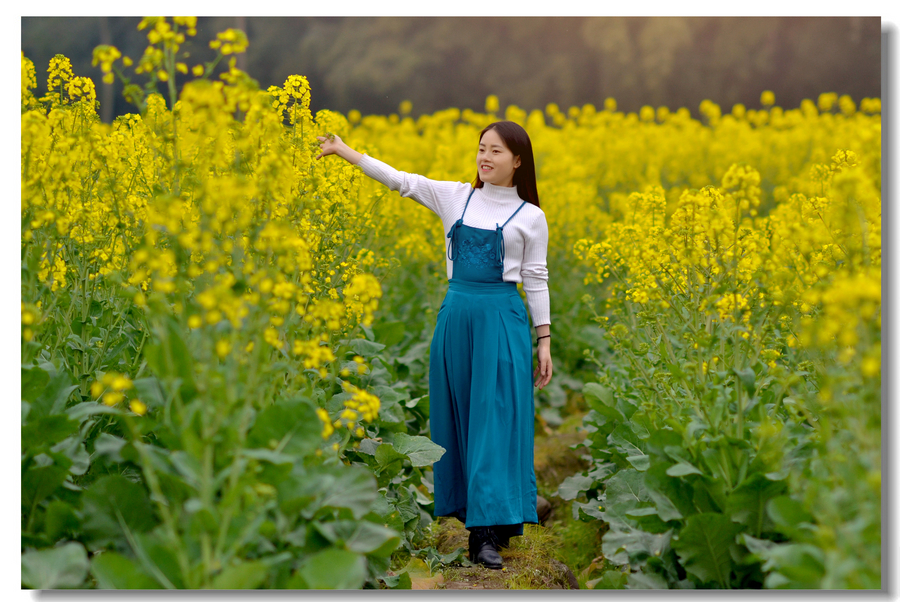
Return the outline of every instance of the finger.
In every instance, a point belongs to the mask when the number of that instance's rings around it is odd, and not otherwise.
[[[541,379],[544,387],[549,384],[552,373],[552,364],[549,359],[541,363],[541,369],[542,377]]]

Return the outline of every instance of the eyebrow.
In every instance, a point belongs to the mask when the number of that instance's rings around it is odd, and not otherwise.
[[[491,144],[493,145],[489,145],[493,148],[504,148],[502,145],[498,144]],[[485,146],[485,143],[481,142],[480,141],[479,146]]]

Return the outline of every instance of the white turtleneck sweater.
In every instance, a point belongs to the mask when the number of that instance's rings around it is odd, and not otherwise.
[[[546,258],[548,243],[548,227],[543,211],[528,202],[503,229],[504,247],[503,280],[507,282],[522,282],[534,326],[550,324],[548,277]],[[358,164],[366,175],[435,212],[442,221],[445,236],[456,221],[461,217],[472,187],[469,183],[432,180],[419,175],[399,171],[379,160],[364,154]],[[485,183],[472,196],[463,218],[464,224],[472,227],[492,230],[505,223],[522,202],[515,187],[502,187]],[[453,262],[447,258],[447,277],[452,278]]]

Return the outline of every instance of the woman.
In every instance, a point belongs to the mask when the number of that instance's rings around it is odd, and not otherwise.
[[[547,259],[548,225],[539,204],[532,146],[526,131],[514,122],[495,122],[481,131],[476,159],[476,177],[473,184],[432,180],[403,172],[347,146],[339,137],[319,137],[321,151],[317,158],[333,154],[361,167],[365,174],[434,211],[442,220],[447,238],[448,292],[440,308],[431,347],[429,384],[432,439],[447,451],[434,466],[436,516],[456,516],[469,530],[469,558],[495,570],[503,567],[498,548],[508,546],[510,537],[523,534],[523,523],[537,523],[535,474],[533,465],[534,415],[533,386],[544,388],[552,377]],[[522,281],[536,331],[538,367],[532,372],[532,347],[525,308],[515,286]]]

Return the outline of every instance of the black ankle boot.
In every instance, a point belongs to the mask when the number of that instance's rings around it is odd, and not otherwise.
[[[470,561],[480,564],[492,569],[502,569],[502,559],[497,550],[499,546],[498,540],[494,530],[490,527],[474,527],[470,529],[469,540],[469,557]]]
[[[512,528],[514,526],[508,525],[501,526],[494,526],[493,529],[497,539],[497,546],[498,550],[503,549],[508,549],[510,545],[510,541],[516,529]]]

